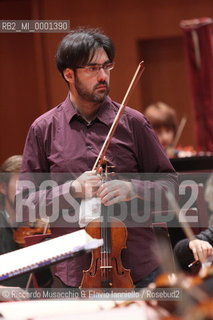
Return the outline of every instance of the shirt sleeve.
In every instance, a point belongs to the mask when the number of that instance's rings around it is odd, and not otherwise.
[[[22,168],[18,184],[16,198],[16,202],[17,222],[29,221],[33,222],[37,218],[49,218],[51,223],[57,221],[59,213],[65,215],[69,221],[77,222],[79,218],[74,216],[74,213],[78,213],[79,206],[79,202],[71,196],[71,192],[72,180],[59,184],[51,178],[49,164],[46,153],[47,148],[45,148],[45,139],[42,135],[42,130],[38,125],[34,124],[31,127],[27,136],[23,154]],[[69,213],[72,212],[71,218],[69,218]]]
[[[196,236],[197,239],[209,242],[213,247],[213,228],[211,227],[209,227],[209,228],[201,232],[197,235]]]
[[[148,122],[145,121],[140,125],[135,126],[134,132],[134,136],[136,143],[136,150],[138,161],[138,165],[142,174],[140,180],[133,179],[132,181],[136,192],[139,198],[146,200],[148,195],[150,201],[157,203],[157,202],[162,203],[162,208],[157,207],[159,210],[168,208],[167,200],[165,196],[165,191],[171,191],[177,199],[177,175],[162,147],[159,142],[157,137]]]
[[[49,172],[49,166],[44,145],[44,142],[42,138],[42,131],[40,127],[35,123],[31,126],[26,139],[23,155],[22,168],[22,173],[27,172],[42,172],[46,173]]]
[[[174,253],[176,260],[179,265],[183,270],[190,271],[190,270],[188,267],[188,265],[194,261],[194,257],[192,252],[190,248],[189,247],[189,240],[187,239],[181,239],[176,245],[174,249]]]

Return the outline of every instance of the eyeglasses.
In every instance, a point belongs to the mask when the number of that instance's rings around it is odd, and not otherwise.
[[[114,68],[114,64],[113,62],[111,63],[112,62],[109,63],[107,62],[103,64],[94,64],[83,66],[78,67],[75,69],[85,69],[85,71],[89,74],[95,75],[96,74],[103,68],[104,71],[109,71],[113,69]]]

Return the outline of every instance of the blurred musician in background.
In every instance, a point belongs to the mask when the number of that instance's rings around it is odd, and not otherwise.
[[[195,149],[191,146],[182,146],[178,145],[178,143],[186,123],[187,118],[183,116],[178,126],[177,121],[177,117],[175,109],[166,104],[162,102],[156,102],[156,103],[149,105],[145,110],[144,114],[151,124],[157,135],[159,140],[163,147],[169,158],[178,157],[190,157],[196,155]]]
[[[196,239],[190,241],[187,239],[180,240],[176,245],[174,250],[178,261],[180,265],[184,270],[189,271],[190,271],[189,266],[193,261],[198,261],[203,262],[207,259],[213,255],[213,227],[208,227],[207,229],[203,231],[196,235]]]
[[[208,228],[196,235],[196,239],[189,241],[188,239],[184,239],[178,242],[175,247],[175,254],[180,265],[184,270],[190,271],[188,265],[194,261],[198,261],[203,262],[207,259],[213,255],[213,224],[212,217],[211,215]],[[206,183],[205,194],[205,199],[207,202],[210,210],[213,214],[213,175],[212,173]]]
[[[22,161],[22,155],[13,155],[4,161],[0,168],[0,254],[4,254],[18,249],[24,245],[24,243],[20,243],[20,235],[23,241],[24,241],[25,232],[26,228],[24,228],[24,233],[16,221],[15,200],[16,188],[16,184],[19,177]],[[25,289],[30,274],[24,274],[13,278],[3,281],[0,283],[8,286],[19,286]],[[37,279],[38,284],[45,286],[51,283],[51,274],[48,268],[46,268],[35,272]],[[30,235],[30,231],[34,229],[29,226],[27,235]],[[19,237],[18,239],[17,234]]]
[[[14,201],[16,189],[16,182],[18,178],[21,166],[22,160],[22,155],[14,155],[5,160],[0,169],[1,174],[0,177],[0,254],[6,253],[14,250],[19,248],[13,238],[13,234],[15,221],[15,212]]]
[[[174,140],[177,130],[177,118],[176,111],[172,108],[166,104],[162,102],[156,102],[156,103],[149,105],[146,109],[144,113],[145,117],[148,119],[156,133],[161,144],[166,152],[172,144]]]
[[[4,161],[0,169],[0,254],[8,253],[19,248],[18,244],[14,240],[13,236],[15,229],[15,211],[14,202],[16,190],[16,183],[18,179],[22,161],[22,155],[13,155]],[[2,281],[0,284],[11,286],[16,286],[25,287],[28,279],[28,275],[23,275],[7,280]]]

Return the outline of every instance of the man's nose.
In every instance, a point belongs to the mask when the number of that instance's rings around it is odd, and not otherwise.
[[[105,68],[100,68],[99,72],[98,70],[98,76],[97,74],[98,81],[105,80],[107,79],[107,72],[103,69]]]

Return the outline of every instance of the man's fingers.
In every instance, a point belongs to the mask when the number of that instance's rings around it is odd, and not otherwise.
[[[196,239],[197,240],[190,241],[189,246],[193,253],[195,260],[199,260],[202,262],[204,262],[207,258],[213,254],[213,249],[211,245],[206,241],[204,241]]]
[[[212,248],[208,248],[208,256],[209,256],[213,255],[213,248],[211,247]]]
[[[118,197],[119,199],[120,194],[118,190],[113,190],[115,191],[112,191],[101,197],[99,198],[101,198],[101,202],[105,205],[109,205],[109,203],[112,204],[112,201],[114,203],[118,202]]]
[[[113,197],[112,199],[106,200],[103,202],[102,203],[106,206],[107,206],[113,205],[120,202],[123,201],[121,196],[116,196],[118,197]]]
[[[195,260],[199,260],[199,259],[196,248],[191,248],[191,249],[193,253],[194,258]]]

